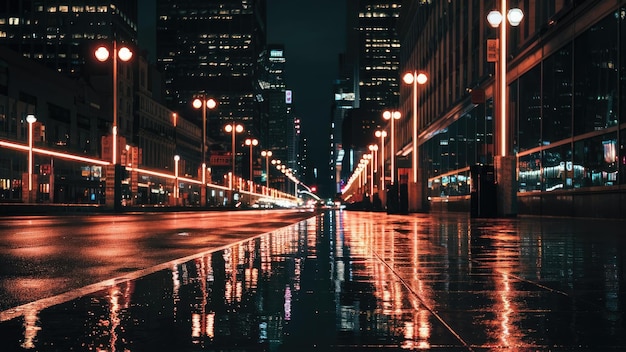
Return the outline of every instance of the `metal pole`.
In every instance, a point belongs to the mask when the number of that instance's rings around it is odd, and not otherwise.
[[[394,115],[393,117],[394,112],[392,112],[391,119],[391,151],[390,155],[391,161],[391,179],[390,184],[394,186],[395,172],[395,144],[394,119]]]
[[[113,136],[112,147],[113,154],[112,159],[112,164],[115,165],[117,164],[117,151],[118,147],[117,145],[118,123],[118,110],[117,103],[118,105],[117,96],[117,73],[118,75],[117,60],[118,55],[117,50],[117,45],[116,41],[113,41],[113,90],[113,123],[112,132]]]
[[[418,181],[417,176],[418,178],[417,167],[418,169],[417,160],[418,160],[417,155],[418,145],[417,141],[418,135],[417,133],[418,129],[418,117],[417,106],[418,108],[417,99],[418,99],[417,94],[417,84],[418,86],[417,77],[417,71],[414,71],[413,76],[413,134],[412,139],[413,137],[413,150],[412,154],[413,178],[413,183]]]
[[[203,95],[202,98],[202,118],[203,122],[202,139],[202,164],[205,165],[206,163],[206,124],[207,120],[206,111],[207,100],[205,95]]]
[[[507,64],[506,49],[507,48],[506,25],[507,19],[506,14],[507,4],[506,0],[501,0],[501,8],[502,22],[500,25],[500,53],[499,57],[500,61],[499,72],[499,96],[500,98],[498,102],[500,115],[498,121],[500,124],[500,156],[507,156],[507,146],[508,140],[506,114],[506,68]]]
[[[253,145],[251,140],[250,145],[250,149],[249,147],[250,153],[250,167],[249,174],[250,176],[249,179],[251,183],[253,180],[253,169],[252,171],[253,163],[252,151]]]
[[[384,139],[386,134],[385,130],[380,132],[381,144],[381,158],[380,156],[381,164],[381,176],[380,180],[381,186],[381,190],[384,191],[385,189],[385,156],[384,149],[385,151]]]

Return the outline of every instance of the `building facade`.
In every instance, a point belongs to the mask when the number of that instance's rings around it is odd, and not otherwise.
[[[515,156],[515,205],[519,214],[530,214],[626,218],[626,212],[626,121],[623,116],[626,93],[626,1],[564,1],[553,2],[510,1],[525,13],[520,26],[508,28],[508,65],[506,69],[508,104],[506,119],[509,125],[510,153]],[[493,164],[498,129],[494,129],[493,97],[497,94],[494,88],[495,65],[487,60],[487,40],[498,37],[498,32],[487,24],[486,15],[495,5],[493,1],[474,0],[466,2],[411,2],[402,9],[400,28],[402,40],[401,73],[416,70],[424,71],[429,77],[428,83],[419,89],[419,174],[427,180],[431,209],[467,209],[472,192],[471,167],[477,164]],[[412,114],[412,88],[404,85],[400,90],[400,107],[405,117]],[[405,148],[411,145],[411,120],[403,119],[397,136]]]
[[[186,116],[200,115],[199,111],[194,111],[191,104],[195,96],[204,94],[217,100],[218,104],[209,117],[207,130],[208,136],[217,139],[224,139],[223,126],[230,122],[242,123],[250,135],[258,136],[260,128],[259,102],[255,95],[259,83],[258,60],[265,46],[265,32],[266,4],[264,0],[214,1],[188,1],[183,3],[173,0],[158,0],[157,5],[157,29],[156,36],[157,66],[163,74],[165,106]]]

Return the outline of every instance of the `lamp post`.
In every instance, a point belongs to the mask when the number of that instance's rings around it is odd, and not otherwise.
[[[274,159],[271,161],[272,165],[276,166],[276,169],[280,171],[281,171],[281,168],[282,164],[281,166],[282,161],[278,159]]]
[[[116,41],[113,41],[113,55],[112,59],[113,71],[112,75],[113,77],[113,119],[112,134],[113,138],[112,145],[112,164],[115,165],[117,164],[118,143],[117,139],[118,131],[118,100],[117,96],[118,92],[118,86],[117,82],[118,78],[118,57],[121,61],[128,62],[132,57],[133,53],[127,46],[123,46],[118,50]],[[108,59],[110,54],[108,49],[104,46],[99,46],[95,52],[95,56],[99,61],[103,62]]]
[[[507,8],[507,0],[500,0],[500,11],[495,10],[490,12],[486,18],[493,28],[499,27],[499,38],[496,43],[500,50],[496,58],[495,83],[493,98],[495,107],[494,111],[497,123],[495,130],[499,130],[499,134],[494,132],[496,139],[496,150],[494,158],[494,166],[497,179],[496,202],[498,215],[513,215],[517,213],[516,161],[516,155],[509,156],[510,146],[509,138],[510,134],[507,113],[508,106],[507,81],[506,75],[507,65],[507,28],[505,20],[505,13]],[[524,16],[522,10],[518,8],[513,8],[508,11],[506,18],[512,26],[519,26]]]
[[[202,154],[201,161],[203,165],[206,165],[206,133],[207,125],[206,127],[207,121],[207,107],[210,111],[215,108],[217,104],[216,100],[212,99],[213,98],[208,98],[204,95],[200,96],[200,97],[193,100],[192,105],[195,109],[202,109]]]
[[[250,158],[249,156],[250,162],[249,179],[252,183],[253,179],[253,146],[257,146],[259,141],[255,138],[247,138],[245,141],[245,145],[249,146],[249,152]]]
[[[201,195],[201,207],[206,205],[206,149],[207,109],[211,110],[215,108],[217,104],[216,100],[211,98],[207,99],[207,98],[204,94],[199,97],[193,100],[192,105],[195,109],[202,109],[202,134],[201,157],[201,176],[202,180]]]
[[[413,104],[412,111],[412,181],[409,190],[409,210],[414,211],[421,210],[421,197],[422,199],[421,187],[418,176],[418,123],[418,92],[417,90],[418,84],[422,85],[427,82],[428,78],[424,73],[419,73],[416,71],[406,73],[403,77],[403,81],[407,84],[411,84],[413,88],[412,95]]]
[[[235,147],[236,133],[241,133],[244,129],[242,125],[240,124],[231,123],[226,125],[224,129],[227,133],[231,133],[231,145],[232,165],[230,182],[231,196],[231,204],[234,205],[234,188],[235,166]]]
[[[380,180],[381,186],[381,190],[385,190],[385,168],[384,143],[384,139],[387,135],[386,131],[382,130],[383,131],[377,131],[375,132],[375,136],[381,139],[381,147],[380,145],[381,155],[380,159],[381,161],[381,176]]]
[[[28,162],[28,202],[31,203],[32,201],[33,179],[33,166],[34,162],[33,157],[33,125],[37,119],[33,114],[29,114],[26,118],[28,125],[28,141],[29,145]]]
[[[487,19],[490,25],[494,28],[499,28],[499,52],[496,71],[496,80],[497,88],[493,97],[497,97],[497,103],[496,107],[497,119],[499,126],[499,155],[503,157],[507,156],[508,152],[508,125],[506,116],[507,104],[507,91],[506,80],[507,58],[507,38],[506,23],[504,23],[505,13],[507,6],[507,0],[500,0],[501,11],[493,10],[488,14]],[[521,9],[517,8],[509,9],[506,17],[512,26],[518,26],[521,22],[524,15]]]
[[[176,205],[178,206],[179,204],[179,186],[178,175],[179,171],[178,168],[180,157],[179,155],[175,155],[174,158],[175,166],[174,170],[175,176],[174,195]]]
[[[395,158],[396,154],[395,145],[395,139],[394,120],[400,119],[401,115],[400,111],[384,111],[383,116],[384,120],[390,120],[391,130],[391,147],[390,151],[391,167],[391,179],[390,184],[393,185],[395,178]]]
[[[370,201],[373,194],[374,183],[373,174],[373,170],[374,166],[373,161],[373,152],[364,155],[365,165],[365,184],[367,184],[368,185]],[[367,182],[368,178],[368,167],[369,165],[370,173],[370,181],[369,183]]]
[[[247,138],[245,141],[245,145],[249,146],[249,180],[248,187],[250,192],[254,192],[253,171],[253,146],[259,145],[258,144],[258,140],[255,138]],[[252,204],[252,198],[253,198],[252,194],[250,194],[250,204]]]
[[[269,157],[273,156],[272,155],[272,151],[265,151],[265,150],[261,152],[261,154],[264,158],[265,156],[266,170],[266,188],[269,189]]]
[[[374,180],[374,173],[377,173],[377,169],[378,165],[377,160],[377,154],[379,149],[378,145],[374,144],[368,146],[368,150],[369,149],[372,156],[372,174],[371,178],[372,186],[372,193],[373,191],[373,187],[377,184]]]
[[[406,73],[403,77],[404,82],[407,84],[412,84],[413,88],[412,96],[413,100],[413,114],[412,121],[413,119],[412,140],[412,162],[413,182],[417,182],[418,178],[417,169],[418,171],[418,159],[417,155],[418,145],[418,101],[417,88],[418,84],[422,85],[426,83],[428,78],[424,73],[419,73],[416,71]]]

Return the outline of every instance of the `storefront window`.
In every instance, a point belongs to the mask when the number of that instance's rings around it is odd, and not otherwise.
[[[462,196],[470,194],[470,177],[468,168],[455,173],[448,174],[430,179],[428,184],[430,189],[430,197],[439,197]]]
[[[518,161],[519,175],[518,183],[519,187],[519,192],[526,192],[541,191],[541,155],[538,151],[537,153],[533,153],[522,156],[520,156]]]
[[[572,154],[570,144],[566,144],[555,148],[548,149],[543,151],[543,159],[542,163],[543,175],[543,185],[542,190],[547,191],[551,191],[563,189],[568,189],[573,187],[574,166],[572,160]]]
[[[574,144],[574,187],[604,186],[608,186],[617,184],[618,165],[617,144],[617,133],[609,133],[603,135],[579,141]]]

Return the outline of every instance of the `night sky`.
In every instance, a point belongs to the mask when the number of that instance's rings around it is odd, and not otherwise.
[[[292,0],[268,0],[268,43],[284,44],[286,60],[286,81],[288,88],[293,90],[294,114],[302,119],[302,131],[309,140],[309,153],[317,168],[323,170],[328,164],[330,114],[333,96],[332,85],[334,80],[338,78],[339,54],[345,52],[345,0],[296,1]]]
[[[308,1],[286,0],[268,0],[268,43],[285,45],[286,67],[285,78],[288,89],[293,90],[293,106],[294,116],[302,118],[302,131],[309,140],[309,152],[315,166],[321,171],[325,169],[328,162],[330,113],[333,95],[332,84],[338,75],[339,54],[345,52],[345,0],[326,0]],[[140,11],[139,26],[139,45],[148,49],[150,61],[155,62],[154,39],[156,13],[154,0],[139,0]]]

